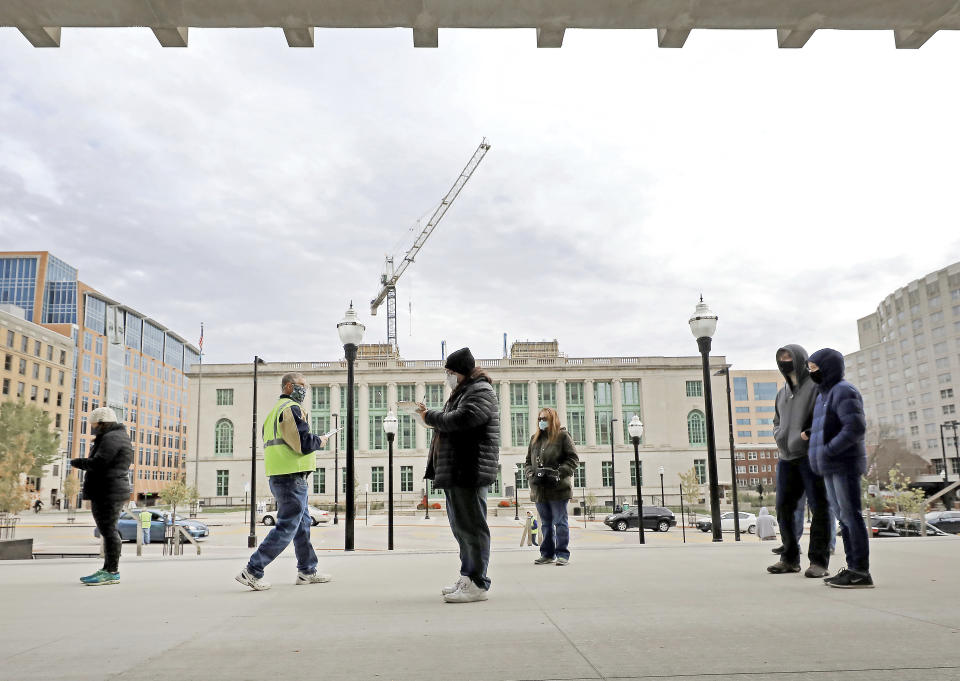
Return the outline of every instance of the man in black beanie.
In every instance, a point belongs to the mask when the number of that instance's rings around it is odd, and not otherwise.
[[[462,603],[486,600],[491,581],[486,575],[490,552],[490,534],[486,519],[486,501],[488,486],[497,480],[500,434],[499,403],[490,378],[481,370],[476,369],[475,359],[467,347],[450,354],[445,363],[446,380],[452,391],[442,410],[428,410],[422,402],[417,408],[426,425],[435,429],[424,477],[433,481],[434,488],[444,489],[449,524],[460,549],[461,565],[459,579],[452,585],[442,589],[444,600],[450,603]]]

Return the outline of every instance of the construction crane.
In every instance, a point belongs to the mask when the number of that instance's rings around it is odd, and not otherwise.
[[[387,341],[393,352],[398,352],[397,336],[396,283],[406,270],[414,261],[416,256],[435,229],[472,175],[490,148],[485,137],[450,189],[430,217],[427,223],[404,256],[401,263],[395,268],[393,255],[385,257],[384,271],[380,278],[381,290],[371,302],[371,315],[376,315],[379,307],[386,299],[387,307]]]

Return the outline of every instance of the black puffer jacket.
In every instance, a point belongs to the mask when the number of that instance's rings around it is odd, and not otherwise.
[[[452,394],[442,410],[427,410],[424,415],[424,422],[435,429],[434,438],[430,449],[425,478],[433,480],[435,487],[444,488],[457,486],[468,487],[480,487],[490,485],[496,481],[498,472],[500,433],[499,402],[488,377],[484,374],[475,371],[471,377],[465,379]]]
[[[553,489],[530,484],[530,498],[532,502],[567,501],[573,497],[572,477],[579,464],[578,456],[572,439],[565,429],[561,429],[558,437],[553,442],[548,442],[545,436],[540,440],[531,439],[524,465],[524,474],[530,481],[536,468],[540,466],[557,469],[560,475],[559,485]]]
[[[88,500],[99,502],[110,501],[120,501],[128,499],[132,491],[128,477],[128,471],[134,456],[129,437],[124,426],[118,423],[106,424],[104,431],[96,436],[88,458],[71,459],[71,465],[75,468],[86,471],[83,483],[83,497]]]

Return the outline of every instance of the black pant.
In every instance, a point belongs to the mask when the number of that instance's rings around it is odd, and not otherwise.
[[[91,501],[91,511],[98,530],[103,538],[104,552],[105,559],[103,569],[108,572],[115,573],[119,571],[118,567],[121,550],[121,539],[118,529],[118,521],[124,501],[103,500],[105,501]]]
[[[811,563],[827,568],[829,561],[829,515],[825,484],[823,478],[813,472],[806,457],[794,460],[779,460],[777,472],[777,512],[779,527],[784,548],[782,555],[783,562],[791,564],[799,564],[799,551],[797,534],[793,519],[799,499],[806,493],[807,499],[813,513],[810,527],[808,557]]]

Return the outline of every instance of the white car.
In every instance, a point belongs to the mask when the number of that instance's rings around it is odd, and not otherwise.
[[[332,522],[332,516],[328,511],[320,509],[314,506],[309,506],[308,509],[312,521],[312,525],[326,524]],[[265,511],[260,517],[260,522],[267,526],[272,526],[276,524],[276,511]]]
[[[739,512],[739,521],[740,531],[752,534],[756,532],[757,516],[751,513]],[[732,512],[725,512],[720,515],[721,521],[721,531],[727,531],[731,532],[735,531],[734,520],[734,513]],[[701,531],[706,532],[710,531],[712,527],[710,517],[697,521],[697,526]],[[775,527],[778,527],[775,518],[774,520]]]

